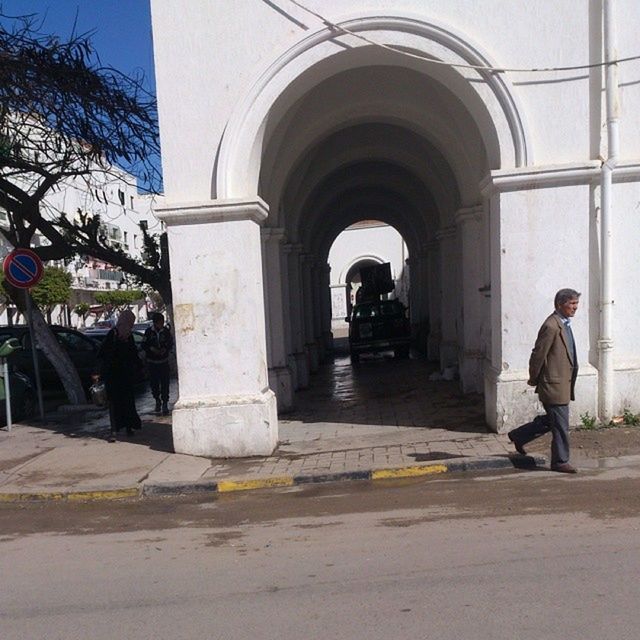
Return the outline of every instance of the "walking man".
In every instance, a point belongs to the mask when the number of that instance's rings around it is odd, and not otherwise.
[[[556,293],[554,302],[555,310],[544,322],[539,331],[529,362],[529,386],[535,386],[535,390],[546,411],[545,415],[537,416],[534,420],[511,431],[508,435],[519,454],[526,455],[524,445],[547,432],[552,431],[551,458],[551,469],[563,473],[577,473],[577,469],[569,463],[570,450],[569,441],[569,402],[575,399],[574,391],[578,370],[577,352],[571,326],[571,320],[574,316],[579,304],[580,293],[572,289],[561,289]]]
[[[168,416],[169,383],[170,375],[169,358],[173,345],[173,341],[170,330],[164,324],[164,316],[160,313],[153,313],[152,318],[153,325],[146,330],[144,335],[143,348],[146,354],[151,390],[156,402],[155,407],[155,413],[161,413]]]

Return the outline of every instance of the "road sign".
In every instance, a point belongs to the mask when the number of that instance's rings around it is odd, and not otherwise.
[[[3,268],[5,276],[8,282],[14,286],[19,288],[26,289],[33,287],[39,282],[43,274],[43,265],[41,260],[34,252],[29,249],[18,248],[9,253],[6,257],[3,264]]]

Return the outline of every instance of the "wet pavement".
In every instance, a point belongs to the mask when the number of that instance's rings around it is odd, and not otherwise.
[[[133,440],[123,436],[114,444],[107,443],[108,419],[105,411],[49,415],[47,424],[16,425],[12,433],[0,432],[0,493],[4,499],[62,497],[120,497],[128,495],[224,491],[346,479],[415,476],[476,468],[505,468],[521,463],[504,435],[488,433],[484,425],[482,396],[461,395],[457,383],[430,379],[434,368],[421,359],[397,360],[387,354],[365,357],[353,368],[346,354],[338,352],[334,360],[325,364],[312,377],[312,387],[296,394],[297,410],[280,417],[279,446],[272,456],[240,459],[213,459],[172,453],[171,416],[153,415],[153,400],[148,393],[139,398],[138,407],[145,427]],[[172,399],[178,395],[174,384]]]

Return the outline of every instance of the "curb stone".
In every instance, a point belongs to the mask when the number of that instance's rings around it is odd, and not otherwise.
[[[496,470],[507,468],[530,468],[546,465],[546,458],[542,456],[515,456],[509,457],[468,458],[425,465],[421,465],[328,473],[323,473],[248,479],[242,480],[227,480],[212,482],[180,483],[182,482],[144,484],[142,488],[142,496],[160,496],[183,495],[208,492],[221,493],[259,489],[296,486],[353,480],[368,480],[372,481],[416,477],[454,472]]]
[[[465,458],[422,465],[339,472],[242,479],[235,480],[146,483],[133,487],[93,491],[0,493],[0,503],[51,501],[66,501],[70,502],[112,500],[143,497],[164,497],[233,492],[270,488],[275,488],[356,480],[366,480],[375,481],[406,478],[413,478],[457,472],[496,470],[508,468],[531,468],[546,465],[546,458],[539,456],[510,456],[506,457]]]

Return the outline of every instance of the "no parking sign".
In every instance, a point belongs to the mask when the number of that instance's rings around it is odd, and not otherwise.
[[[26,289],[33,287],[39,282],[43,274],[43,264],[40,258],[30,249],[18,248],[10,252],[4,260],[3,267],[4,273],[6,278],[9,283],[16,287]]]
[[[6,280],[15,287],[25,290],[25,302],[31,342],[37,348],[31,349],[36,380],[36,387],[41,420],[44,419],[44,412],[38,355],[37,350],[38,346],[34,332],[31,305],[31,299],[26,290],[34,286],[41,280],[43,273],[43,265],[41,260],[31,249],[17,248],[10,252],[3,261],[3,269]],[[4,359],[4,372],[6,409],[9,431],[11,427],[11,406],[9,384],[9,372],[6,359]]]

